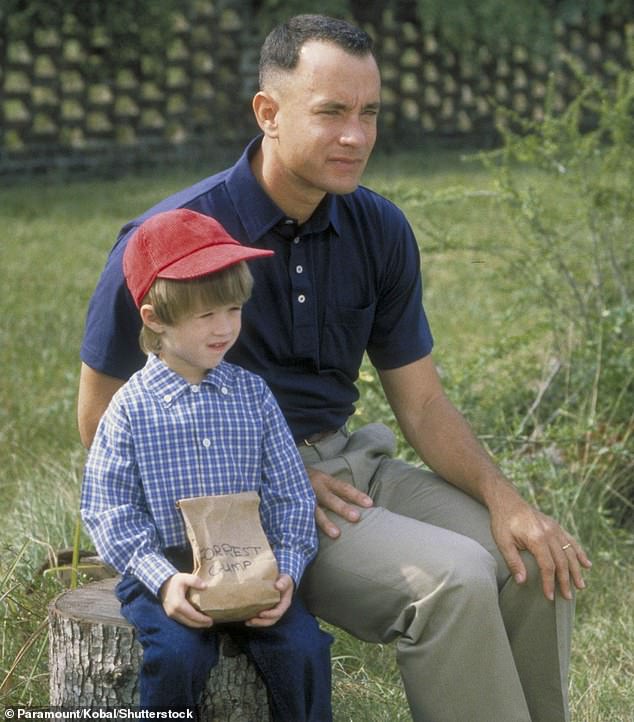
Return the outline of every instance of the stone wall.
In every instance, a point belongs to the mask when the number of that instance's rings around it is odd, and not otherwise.
[[[121,60],[121,51],[101,27],[83,28],[71,13],[61,15],[53,27],[13,28],[10,17],[0,18],[0,174],[62,166],[96,166],[113,163],[142,163],[152,160],[200,153],[200,149],[240,144],[256,131],[249,104],[256,87],[257,63],[260,35],[249,12],[249,4],[235,0],[183,0],[181,13],[174,18],[172,37],[159,57],[140,54]],[[509,42],[506,52],[493,55],[486,47],[474,45],[466,50],[449,47],[417,21],[414,2],[400,2],[407,11],[396,18],[390,11],[362,24],[374,36],[383,78],[381,139],[393,147],[431,137],[454,138],[474,144],[495,142],[495,104],[511,107],[526,116],[538,118],[543,114],[548,77],[555,70],[557,79],[555,103],[561,108],[577,93],[578,83],[563,59],[570,53],[583,71],[611,76],[617,64],[625,63],[628,36],[634,35],[634,23],[608,17],[593,23],[578,22],[557,26],[555,52],[549,57],[537,56]]]

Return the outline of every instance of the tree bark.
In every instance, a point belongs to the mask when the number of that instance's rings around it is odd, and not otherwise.
[[[134,629],[120,614],[118,601],[113,592],[117,578],[88,584],[75,590],[64,592],[52,602],[49,613],[50,706],[67,708],[86,707],[137,707],[139,699],[138,676],[143,651],[136,638]],[[269,722],[270,718],[266,687],[249,659],[234,646],[229,637],[222,635],[220,661],[212,671],[201,699],[200,718],[206,722]]]

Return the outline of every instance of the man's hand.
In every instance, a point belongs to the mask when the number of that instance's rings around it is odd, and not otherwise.
[[[379,372],[385,391],[406,439],[430,468],[440,476],[480,501],[489,509],[493,536],[511,572],[518,583],[526,582],[527,572],[519,551],[526,550],[533,554],[539,567],[545,596],[552,601],[557,583],[564,598],[572,599],[571,582],[580,590],[585,587],[580,567],[590,568],[591,563],[578,543],[555,521],[531,507],[507,480],[477,439],[469,425],[445,394],[430,355],[403,367]]]
[[[354,505],[369,509],[373,504],[373,499],[357,489],[353,485],[339,480],[325,473],[307,466],[307,472],[317,499],[316,522],[318,527],[328,536],[333,539],[337,538],[340,534],[340,530],[326,515],[325,510],[330,510],[350,522],[357,522],[360,518],[360,511]]]
[[[203,591],[206,587],[205,582],[196,575],[183,573],[176,573],[162,584],[160,595],[162,604],[167,616],[189,627],[202,629],[213,626],[213,619],[194,608],[186,598],[187,591],[191,587]]]
[[[520,584],[526,581],[527,572],[519,551],[528,550],[534,557],[540,570],[544,594],[549,600],[553,601],[557,584],[564,598],[572,600],[571,582],[578,590],[586,587],[582,574],[582,567],[589,569],[592,565],[585,552],[575,539],[553,519],[535,509],[520,497],[519,493],[509,485],[497,491],[494,503],[489,504],[492,532],[495,540],[515,580]]]
[[[275,587],[280,593],[280,600],[276,606],[261,612],[256,616],[246,621],[245,625],[249,627],[266,627],[274,625],[288,609],[291,604],[294,590],[294,583],[292,578],[288,575],[280,575],[275,583]]]

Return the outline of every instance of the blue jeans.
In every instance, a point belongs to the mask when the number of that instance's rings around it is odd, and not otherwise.
[[[321,630],[316,620],[296,597],[284,616],[273,626],[256,630],[239,624],[223,627],[255,664],[267,686],[271,714],[274,722],[328,722],[332,719],[330,651],[331,636]],[[205,686],[210,671],[218,662],[218,635],[214,628],[203,630],[190,628],[168,617],[159,599],[132,575],[125,575],[117,586],[116,593],[121,603],[122,614],[135,627],[144,652],[140,676],[140,706],[146,709],[194,709]]]

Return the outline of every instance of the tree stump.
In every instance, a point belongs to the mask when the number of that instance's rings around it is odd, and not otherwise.
[[[119,579],[115,578],[88,584],[75,590],[64,592],[55,599],[49,609],[50,706],[66,708],[88,707],[137,708],[139,699],[138,676],[142,655],[142,648],[136,637],[134,628],[120,614],[119,603],[114,594],[114,587]],[[220,663],[212,670],[201,700],[201,719],[207,722],[269,722],[270,718],[266,688],[257,671],[245,654],[239,651],[228,636],[221,635]]]

